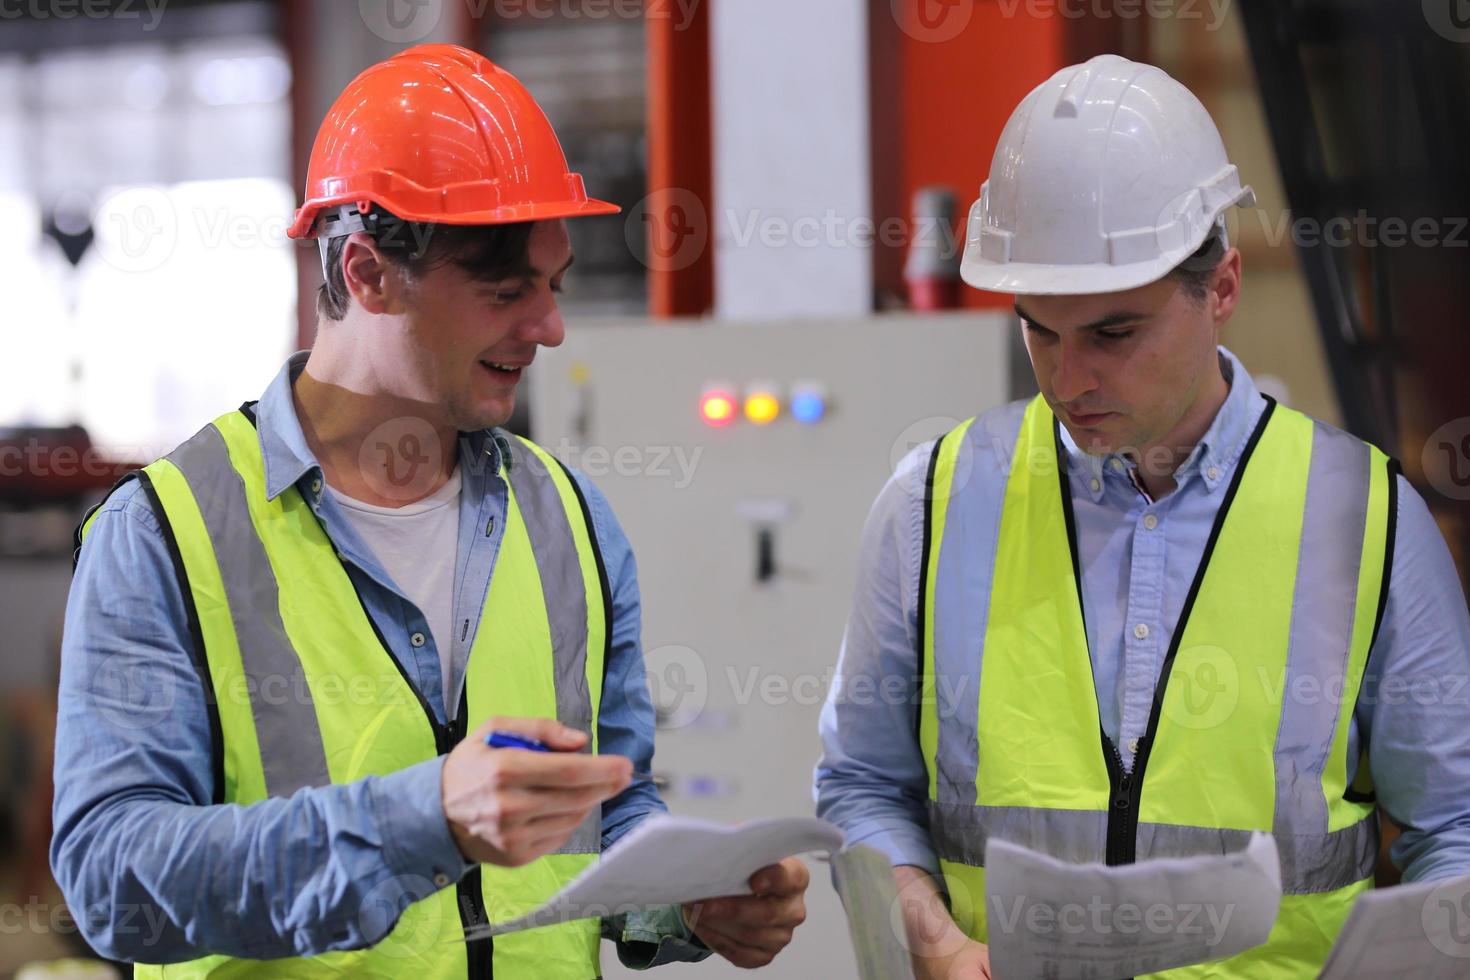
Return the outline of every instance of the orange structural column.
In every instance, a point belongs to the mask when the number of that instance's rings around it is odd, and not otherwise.
[[[707,4],[686,5],[660,0],[647,0],[645,6],[648,76],[648,199],[645,207],[629,216],[629,220],[643,222],[644,258],[648,271],[649,312],[654,317],[697,316],[707,313],[714,304],[714,279],[710,217],[713,213],[709,23]]]

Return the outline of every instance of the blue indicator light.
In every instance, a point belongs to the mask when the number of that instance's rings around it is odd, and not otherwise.
[[[826,400],[820,393],[811,391],[796,392],[792,397],[790,404],[790,410],[793,417],[798,421],[805,424],[813,424],[822,420],[826,411]]]

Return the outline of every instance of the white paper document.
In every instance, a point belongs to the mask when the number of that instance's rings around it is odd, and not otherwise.
[[[1437,882],[1415,883],[1366,892],[1357,900],[1323,970],[1321,980],[1463,980],[1470,975],[1470,874]]]
[[[592,865],[540,908],[513,919],[466,931],[468,938],[502,934],[584,918],[607,916],[647,907],[692,902],[707,898],[751,894],[749,879],[757,871],[793,855],[816,852],[836,853],[843,845],[843,834],[835,825],[813,818],[767,819],[733,826],[658,814],[643,821]]]
[[[886,855],[867,845],[856,845],[831,858],[835,881],[847,918],[858,967],[860,980],[913,980],[910,954],[898,936],[904,925],[892,918],[899,900],[891,862]]]
[[[1265,942],[1276,918],[1281,896],[1279,857],[1273,838],[1255,833],[1245,850],[1233,854],[1149,860],[1122,866],[1070,864],[995,838],[986,845],[985,901],[991,966],[995,980],[1115,980],[1230,956]]]

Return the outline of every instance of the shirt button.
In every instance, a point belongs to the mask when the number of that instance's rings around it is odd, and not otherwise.
[[[1214,481],[1219,479],[1219,470],[1215,467],[1210,467],[1207,471],[1207,476],[1209,480]]]
[[[1111,459],[1111,465],[1114,471],[1121,473],[1124,469],[1124,463],[1118,458]]]
[[[1149,634],[1149,628],[1146,624],[1140,623],[1134,627],[1134,633],[1135,637],[1141,640],[1147,638]]]
[[[450,877],[443,872],[436,874],[433,880],[436,887],[442,889],[448,886],[451,882]]]
[[[412,646],[416,648],[422,647],[426,641],[425,635],[421,632],[415,632],[411,635],[410,639]]]
[[[1101,486],[1099,479],[1094,478],[1090,482],[1090,489],[1094,492],[1100,491]]]
[[[1139,743],[1139,738],[1130,738],[1127,743],[1128,751],[1132,754],[1137,754]]]
[[[322,489],[322,480],[318,478],[312,480],[311,489],[314,494],[319,494]]]
[[[1158,519],[1156,515],[1152,514],[1149,514],[1144,517],[1143,522],[1145,527],[1150,530],[1156,529],[1158,525]]]

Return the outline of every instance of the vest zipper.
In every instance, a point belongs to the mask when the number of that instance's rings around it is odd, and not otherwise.
[[[1149,720],[1135,752],[1133,772],[1125,771],[1121,755],[1113,741],[1099,728],[1110,784],[1105,859],[1108,866],[1135,863],[1137,851],[1137,829],[1144,778],[1152,743],[1158,728],[1165,693],[1175,659],[1216,544],[1249,462],[1273,414],[1276,402],[1268,396],[1262,396],[1267,404],[1237,462],[1235,472],[1218,509],[1208,538],[1184,602],[1156,683]],[[1058,466],[1059,488],[1074,580],[1085,632],[1085,604],[1082,590],[1075,518],[1066,466],[1061,463],[1066,457],[1060,433],[1060,423],[1053,419],[1053,438]]]
[[[1104,735],[1103,740],[1111,788],[1108,813],[1105,862],[1109,865],[1131,864],[1136,860],[1136,834],[1143,779],[1143,766],[1146,759],[1140,739],[1140,751],[1135,754],[1135,768],[1131,773],[1125,770],[1121,756],[1113,742]]]
[[[1110,866],[1133,863],[1136,859],[1136,833],[1140,800],[1147,755],[1146,743],[1152,738],[1158,719],[1155,710],[1144,738],[1140,739],[1132,773],[1126,771],[1118,748],[1100,724],[1099,733],[1110,785],[1105,846],[1105,863]],[[1063,462],[1066,458],[1059,421],[1053,418],[1052,427],[1060,497],[1079,612],[1083,622],[1083,632],[1086,637],[1086,614],[1078,549],[1076,524],[1067,467]],[[1172,663],[1172,649],[1161,671],[1160,693]],[[1192,598],[1187,602],[1175,638],[1187,619]],[[1242,469],[1249,453],[1240,462]],[[1204,561],[1208,561],[1208,547]]]

